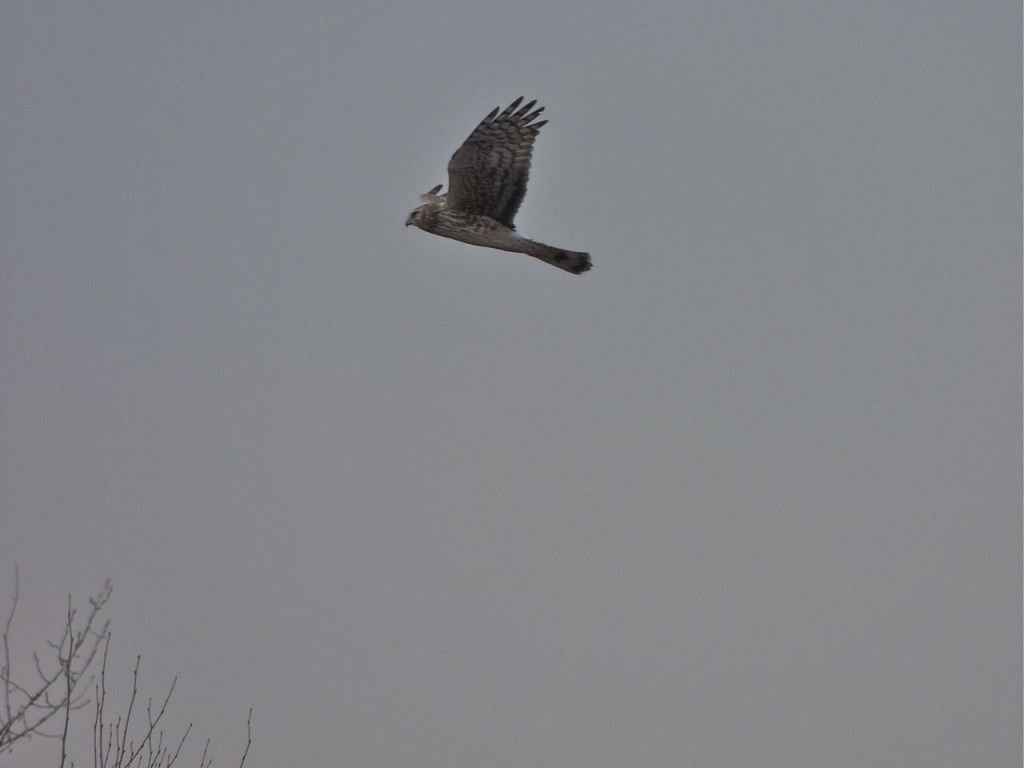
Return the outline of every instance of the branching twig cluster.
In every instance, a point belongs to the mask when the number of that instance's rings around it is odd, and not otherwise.
[[[21,739],[33,736],[65,739],[70,712],[84,705],[91,678],[88,671],[109,631],[109,620],[101,620],[100,615],[111,596],[112,588],[108,580],[96,596],[89,599],[89,609],[82,618],[69,602],[63,634],[59,641],[47,641],[48,651],[42,656],[37,652],[33,652],[34,674],[31,680],[16,677],[13,670],[10,644],[11,630],[20,597],[17,567],[14,593],[3,631],[0,664],[0,684],[3,690],[3,709],[0,713],[0,752],[10,751],[13,744]],[[56,732],[51,728],[62,719],[62,731]]]
[[[105,721],[107,645],[104,650],[99,682],[96,687],[93,739],[94,768],[171,768],[177,760],[182,748],[192,729],[192,722],[187,726],[177,743],[164,741],[164,731],[156,729],[164,715],[177,681],[176,677],[154,715],[154,699],[148,699],[146,710],[146,725],[138,744],[128,736],[138,693],[138,680],[141,657],[137,657],[132,680],[132,691],[126,714],[111,723]],[[251,743],[251,710],[247,720],[247,743],[238,767],[243,768]],[[213,759],[208,756],[210,743],[207,738],[198,768],[210,768]]]
[[[145,725],[132,729],[132,718],[136,714],[141,656],[137,656],[132,679],[132,690],[126,713],[111,720],[108,715],[106,679],[107,659],[110,643],[109,620],[99,621],[99,615],[112,595],[109,580],[90,602],[90,610],[81,621],[69,598],[64,634],[59,642],[48,642],[50,653],[45,659],[34,653],[36,681],[25,684],[16,682],[12,670],[10,644],[11,629],[19,598],[18,580],[16,568],[14,597],[3,631],[0,679],[3,689],[3,709],[0,713],[0,753],[12,751],[14,742],[34,736],[59,739],[61,746],[61,767],[75,765],[68,757],[70,714],[86,705],[85,697],[94,678],[87,673],[103,645],[102,662],[94,688],[93,768],[172,768],[192,728],[191,722],[178,740],[165,742],[163,730],[158,728],[175,688],[176,677],[156,710],[152,698],[147,701]],[[251,743],[251,708],[247,720],[247,742],[238,767],[243,768]],[[210,768],[209,745],[207,739],[198,768]]]

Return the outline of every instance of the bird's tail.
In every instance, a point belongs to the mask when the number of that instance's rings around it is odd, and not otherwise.
[[[577,275],[581,274],[591,269],[592,264],[588,253],[570,251],[558,248],[534,241],[525,239],[521,241],[522,251],[547,263]]]

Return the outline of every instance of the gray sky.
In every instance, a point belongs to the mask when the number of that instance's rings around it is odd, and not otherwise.
[[[1021,762],[1021,7],[1019,2],[483,2],[437,2],[7,3],[0,13],[0,399],[2,403],[0,589],[5,604],[21,567],[23,649],[57,632],[68,590],[80,601],[113,579],[111,684],[127,686],[135,653],[143,654],[143,692],[156,696],[178,675],[168,726],[196,721],[193,750],[212,735],[216,766],[238,764],[248,706],[254,707],[254,744],[247,765],[481,768],[640,766],[1019,766]],[[486,112],[522,94],[548,107],[519,224],[531,237],[593,254],[594,271],[577,279],[522,255],[475,249],[401,226],[417,195],[445,180],[447,158]],[[34,743],[0,765],[48,756],[54,746]]]

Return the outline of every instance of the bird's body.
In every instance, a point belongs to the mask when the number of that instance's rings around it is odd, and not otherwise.
[[[449,163],[449,193],[441,195],[439,185],[419,198],[424,203],[409,214],[406,223],[435,234],[475,245],[527,254],[574,274],[580,274],[591,268],[589,254],[561,249],[531,240],[516,232],[514,218],[525,194],[532,156],[533,144],[540,127],[547,121],[533,122],[544,108],[533,111],[533,100],[520,108],[521,96],[503,111],[495,109],[483,120],[452,157]]]
[[[418,209],[418,216],[411,223],[424,230],[438,235],[470,244],[507,251],[524,253],[578,275],[590,268],[589,254],[568,251],[531,240],[515,230],[487,216],[474,214],[450,208],[445,202],[425,204]]]

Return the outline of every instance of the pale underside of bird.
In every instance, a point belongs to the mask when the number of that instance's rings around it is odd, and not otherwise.
[[[452,157],[448,164],[449,190],[442,195],[440,184],[419,197],[423,204],[410,213],[405,222],[428,232],[474,245],[527,254],[574,274],[580,274],[592,268],[589,254],[562,249],[529,239],[515,230],[514,218],[525,196],[535,139],[546,120],[536,121],[544,107],[534,110],[535,100],[523,105],[521,96],[503,110],[496,108],[479,124]]]

